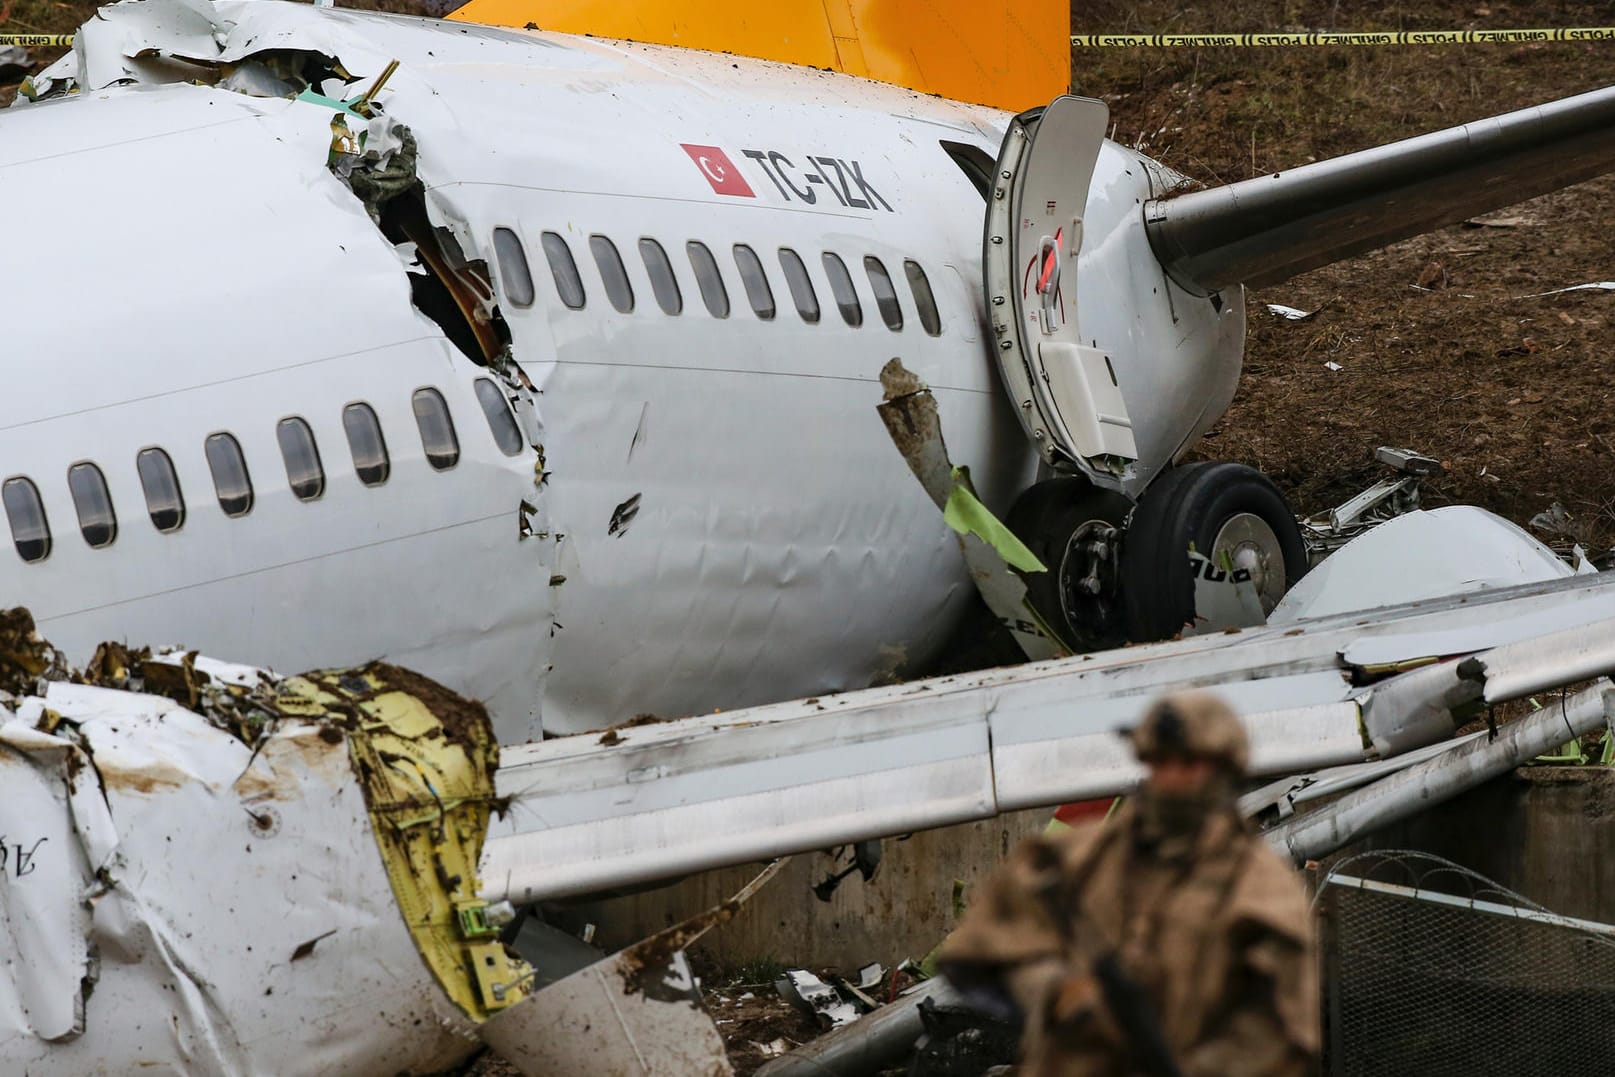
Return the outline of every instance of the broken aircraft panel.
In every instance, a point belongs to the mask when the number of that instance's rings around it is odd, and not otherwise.
[[[221,654],[297,668],[385,655],[485,699],[508,742],[550,733],[604,727],[627,712],[687,713],[867,684],[887,671],[894,653],[917,665],[936,653],[971,597],[953,538],[902,474],[874,421],[847,424],[833,440],[792,415],[862,414],[888,344],[867,333],[836,355],[858,373],[824,378],[814,328],[794,316],[776,276],[770,322],[746,312],[730,278],[732,344],[716,348],[691,311],[680,321],[595,316],[607,303],[590,275],[587,311],[566,310],[548,294],[543,232],[556,228],[588,275],[591,232],[613,234],[632,262],[634,236],[668,231],[660,199],[670,182],[706,183],[674,137],[664,149],[680,171],[667,173],[657,147],[599,144],[600,122],[729,129],[750,146],[778,125],[772,97],[735,107],[701,89],[710,74],[740,80],[732,59],[291,4],[152,0],[108,8],[65,59],[32,81],[36,101],[5,116],[25,144],[94,145],[101,132],[147,127],[143,151],[105,147],[78,153],[43,182],[89,208],[84,227],[113,249],[151,251],[144,276],[196,282],[189,294],[138,302],[118,331],[147,340],[198,317],[197,336],[174,341],[149,387],[134,363],[86,379],[105,408],[161,390],[192,393],[184,415],[219,414],[223,391],[204,394],[192,384],[219,373],[216,340],[264,341],[306,366],[321,394],[364,400],[380,378],[432,385],[448,368],[461,389],[500,373],[532,453],[475,460],[501,484],[478,495],[416,481],[379,527],[327,497],[276,528],[323,535],[321,580],[293,579],[269,538],[237,547],[236,570],[268,561],[254,587],[284,598],[284,611],[369,607],[364,652],[335,622],[293,635],[179,608],[182,586],[217,610],[240,606],[247,591],[207,549],[191,560],[201,585],[169,566],[158,598],[129,585],[116,597],[119,636],[204,639]],[[818,75],[767,68],[792,99],[824,102],[824,152],[880,170],[883,197],[909,214],[956,220],[978,197],[945,157],[895,192],[906,128],[939,118],[971,140],[996,139],[981,110],[881,86],[876,110],[840,98]],[[953,333],[974,342],[976,297],[951,284],[978,244],[963,234],[937,249],[932,276],[959,310],[936,339],[918,331],[908,359],[967,421],[954,439],[985,501],[999,509],[1033,462],[1002,423],[992,370],[972,364],[942,378]],[[59,600],[56,580],[18,596],[78,660],[109,632],[94,595]],[[740,241],[772,260],[771,233],[743,236],[718,208],[688,203],[721,260]],[[904,222],[887,213],[860,241],[891,269],[915,254]],[[196,261],[227,245],[252,249],[232,287],[196,276]],[[418,191],[377,202],[375,187],[392,184],[403,133],[413,138]],[[105,259],[84,268],[79,285],[99,295],[128,293],[127,268]],[[613,510],[637,490],[654,499],[657,526],[609,529]],[[484,369],[490,338],[455,331],[455,322],[508,331],[510,370]],[[229,376],[277,382],[290,372],[231,354]],[[418,647],[419,627],[452,607],[449,647]],[[68,354],[98,355],[97,326],[69,326]],[[377,530],[365,552],[337,550],[338,525]],[[844,596],[878,589],[910,596],[884,607],[847,605]],[[110,173],[131,177],[110,199],[83,186]],[[517,239],[526,267],[500,259],[498,229]],[[474,398],[442,386],[453,415],[477,414]],[[304,406],[289,388],[259,399],[292,414]],[[243,183],[275,203],[271,213],[242,208]],[[396,59],[367,116],[351,114]],[[406,474],[399,465],[387,487],[364,494],[379,506]],[[360,558],[386,586],[356,587]],[[159,208],[144,221],[123,210],[128,198]],[[876,117],[846,146],[847,117]],[[255,138],[296,163],[266,165]],[[472,298],[490,284],[499,320]],[[338,118],[336,172],[323,176]],[[23,413],[54,415],[46,401],[28,401]],[[644,410],[657,401],[651,452]],[[535,112],[534,99],[578,104]],[[715,408],[714,380],[733,388]],[[275,446],[243,445],[249,461]],[[804,497],[758,496],[799,487]],[[430,522],[409,506],[433,505]]]
[[[660,1062],[675,1048],[691,1064],[680,1072],[728,1073],[722,1043],[704,1011],[681,951],[703,932],[729,919],[778,866],[724,905],[538,992],[535,972],[500,941],[501,911],[478,897],[477,863],[490,816],[501,808],[492,788],[499,749],[485,710],[417,674],[381,663],[287,678],[186,653],[102,646],[88,668],[72,671],[37,634],[25,610],[0,613],[0,784],[0,945],[10,958],[0,969],[0,1054],[30,1074],[124,1073],[153,1068],[185,1073],[402,1075],[443,1072],[489,1045],[525,1073],[547,1073],[556,1058],[586,1059],[620,1042],[561,1022],[572,983],[591,982],[593,1003],[614,1007],[631,1052]],[[653,1062],[612,1072],[661,1073]]]
[[[345,504],[346,490],[300,504],[296,554],[288,557],[285,530],[255,524],[277,506],[268,496],[249,506],[254,526],[233,526],[195,512],[167,543],[177,551],[142,574],[75,573],[58,558],[29,567],[9,598],[33,607],[46,631],[80,662],[103,636],[98,610],[121,608],[124,638],[205,638],[223,654],[298,668],[386,655],[487,701],[507,741],[539,735],[544,679],[550,668],[556,591],[548,586],[556,545],[536,447],[545,435],[537,386],[514,359],[484,253],[488,227],[473,224],[434,175],[445,140],[426,147],[384,105],[413,75],[335,23],[288,13],[288,5],[213,5],[200,0],[156,0],[107,8],[80,33],[74,51],[31,81],[34,98],[10,110],[1,166],[20,166],[110,248],[142,251],[141,275],[184,285],[116,307],[120,335],[168,342],[161,366],[116,361],[63,389],[52,376],[35,379],[11,397],[18,414],[47,416],[54,442],[83,445],[134,418],[129,400],[145,400],[143,421],[177,431],[208,415],[216,425],[241,412],[230,386],[247,383],[255,403],[308,417],[326,445],[343,443],[343,426],[322,428],[316,394],[368,402],[401,465],[366,480],[363,505]],[[405,466],[422,402],[388,399],[381,384],[396,377],[429,388],[462,427],[417,467]],[[125,294],[128,264],[93,258],[80,265],[76,285],[102,296]],[[423,629],[454,605],[477,610],[477,630],[448,648]],[[265,236],[275,239],[231,259],[229,273],[199,273],[193,252]],[[519,438],[496,425],[494,443],[466,427],[487,412],[486,386],[508,401]],[[95,319],[62,326],[64,353],[106,354]],[[260,482],[279,449],[251,431],[233,429]],[[368,565],[381,566],[412,584],[365,597],[353,594]],[[100,189],[107,174],[119,175],[119,193],[148,208],[132,215]],[[228,347],[228,378],[219,375],[218,341],[274,341],[274,348]],[[0,426],[0,447],[39,443],[30,429]],[[365,617],[369,639],[357,642],[344,618]],[[299,610],[297,632],[280,631],[279,615]],[[471,483],[430,482],[450,467]],[[38,157],[42,145],[74,146],[73,152]],[[479,559],[479,572],[452,572],[469,555]],[[153,93],[168,98],[160,111],[143,107]],[[243,607],[271,614],[247,619],[229,612]],[[417,508],[423,502],[435,507],[426,527]]]
[[[510,810],[492,825],[482,867],[486,900],[563,898],[788,853],[1126,792],[1143,771],[1116,731],[1134,722],[1149,700],[1164,691],[1214,687],[1242,714],[1253,744],[1252,774],[1281,775],[1397,754],[1448,738],[1480,703],[1571,683],[1615,669],[1615,577],[1576,577],[1271,626],[622,729],[612,738],[572,737],[507,748],[496,783]],[[823,808],[803,814],[804,800]]]

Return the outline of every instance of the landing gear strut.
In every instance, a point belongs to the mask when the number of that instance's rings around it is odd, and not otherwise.
[[[1007,522],[1051,571],[1026,575],[1029,599],[1045,619],[1065,629],[1075,647],[1089,649],[1171,638],[1190,629],[1254,623],[1272,609],[1309,566],[1298,521],[1276,488],[1261,473],[1240,464],[1207,461],[1174,468],[1158,477],[1135,506],[1120,495],[1096,489],[1080,478],[1046,480],[1027,490],[1010,511]]]

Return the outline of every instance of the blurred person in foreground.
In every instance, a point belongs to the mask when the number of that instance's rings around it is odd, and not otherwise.
[[[939,955],[944,973],[977,1005],[1023,1019],[1021,1077],[1178,1077],[1301,1077],[1313,1070],[1320,1044],[1318,985],[1308,898],[1296,872],[1260,839],[1237,812],[1236,799],[1249,762],[1249,742],[1233,711],[1216,695],[1186,691],[1158,700],[1129,736],[1148,774],[1140,790],[1106,820],[1024,842],[984,887]]]

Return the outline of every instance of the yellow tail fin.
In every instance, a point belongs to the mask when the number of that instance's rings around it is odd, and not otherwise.
[[[836,70],[900,85],[925,93],[1020,111],[1066,92],[1070,79],[1069,8],[1066,0],[762,0],[748,5],[722,0],[469,0],[450,19],[519,28],[533,23],[542,29],[725,52]]]

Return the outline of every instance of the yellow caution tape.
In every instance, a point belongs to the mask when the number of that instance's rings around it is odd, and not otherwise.
[[[7,46],[40,47],[61,47],[72,46],[75,35],[28,34],[0,34],[0,47]]]
[[[1292,47],[1341,45],[1352,46],[1598,41],[1615,40],[1615,27],[1584,27],[1580,28],[1350,32],[1203,34],[1074,35],[1071,39],[1073,47],[1091,48],[1192,47]]]

